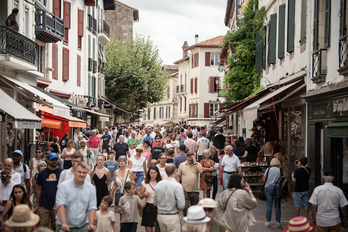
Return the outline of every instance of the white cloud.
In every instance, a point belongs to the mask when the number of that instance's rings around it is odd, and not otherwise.
[[[195,34],[199,34],[199,41],[201,41],[212,38],[216,36],[226,34],[228,28],[224,26],[224,19],[227,1],[225,0],[217,0],[213,1],[209,0],[131,0],[123,2],[139,10],[139,22],[134,23],[134,33],[149,36],[154,43],[158,47],[160,56],[164,64],[171,64],[182,57],[182,46],[185,40],[190,45],[194,44],[194,38]]]

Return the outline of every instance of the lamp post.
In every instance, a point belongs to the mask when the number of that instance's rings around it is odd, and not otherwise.
[[[219,72],[223,72],[224,68],[224,64],[222,63],[221,62],[218,66],[218,68]]]

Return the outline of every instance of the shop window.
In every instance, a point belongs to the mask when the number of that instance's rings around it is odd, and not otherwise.
[[[215,113],[219,108],[219,104],[217,103],[210,103],[210,107],[209,114],[211,117],[215,115]]]

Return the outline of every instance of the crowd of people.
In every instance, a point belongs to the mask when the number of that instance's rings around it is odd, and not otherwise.
[[[23,155],[20,150],[16,150],[5,160],[1,172],[0,195],[0,223],[3,231],[16,231],[22,222],[26,231],[31,231],[38,226],[59,231],[115,231],[118,227],[122,231],[137,231],[139,215],[141,218],[141,226],[145,227],[146,232],[159,231],[178,231],[244,232],[256,222],[252,212],[258,203],[250,186],[244,178],[241,166],[242,160],[255,161],[259,158],[261,153],[272,158],[263,178],[267,205],[266,214],[266,226],[271,226],[272,207],[274,202],[277,226],[281,226],[280,194],[279,177],[285,175],[276,145],[272,139],[258,150],[250,138],[246,140],[242,150],[239,139],[234,140],[233,145],[226,145],[225,136],[231,128],[210,128],[209,132],[204,128],[164,126],[134,127],[117,125],[111,128],[105,127],[101,133],[96,129],[88,130],[84,133],[76,130],[72,139],[65,135],[61,140],[55,136],[52,146],[44,151],[37,146],[35,157],[30,161],[28,166],[22,162]],[[324,186],[332,191],[334,196],[325,198],[319,186],[314,191],[309,201],[308,184],[311,171],[306,165],[307,159],[302,157],[298,168],[292,176],[292,180],[295,184],[295,200],[296,216],[300,215],[300,206],[304,207],[306,218],[297,217],[290,221],[287,231],[298,231],[290,229],[300,220],[308,228],[312,228],[312,224],[308,223],[308,201],[312,204],[311,214],[318,228],[338,226],[339,218],[338,210],[340,207],[347,225],[348,221],[345,207],[348,203],[341,190],[332,185],[333,172],[327,169],[323,174]],[[18,213],[29,215],[31,224],[26,223],[25,217],[18,219]],[[221,221],[214,218],[217,210],[222,210],[223,216]],[[331,220],[327,221],[326,210],[332,210]],[[223,192],[217,196],[219,185],[223,188]],[[115,215],[119,215],[120,224],[116,223]],[[204,197],[200,199],[200,189]]]

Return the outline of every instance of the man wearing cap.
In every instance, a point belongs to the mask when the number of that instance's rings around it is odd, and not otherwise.
[[[239,158],[233,153],[233,149],[231,145],[227,145],[229,146],[226,146],[225,151],[226,154],[222,160],[219,170],[218,180],[221,180],[221,176],[223,176],[223,186],[225,190],[226,189],[228,184],[229,178],[232,174],[237,173],[237,172],[242,175],[241,164]],[[222,169],[223,171],[223,175],[222,174]]]
[[[315,224],[316,222],[316,232],[333,231],[341,231],[341,222],[339,210],[340,207],[343,217],[344,226],[347,227],[348,225],[348,219],[346,206],[348,205],[348,202],[342,190],[332,184],[334,179],[333,172],[331,169],[324,170],[322,180],[325,183],[315,188],[309,201],[312,205],[311,212],[312,219]]]
[[[55,219],[55,208],[54,210],[57,188],[60,176],[60,175],[63,170],[61,167],[58,167],[58,155],[52,151],[47,158],[48,167],[44,169],[39,172],[36,184],[38,185],[36,196],[36,201],[40,203],[38,204],[40,207],[38,212],[40,217],[40,226],[47,227],[49,226],[49,222],[51,219],[51,224],[54,230],[56,226]],[[33,212],[37,212],[38,208],[37,205]]]
[[[25,187],[28,193],[30,190],[30,171],[29,167],[25,164],[21,162],[21,160],[23,156],[22,151],[18,150],[15,150],[12,154],[13,166],[13,170],[14,170],[21,175],[21,182],[20,184]]]
[[[202,206],[204,209],[207,217],[211,218],[211,219],[207,224],[207,231],[214,232],[229,232],[227,225],[220,221],[216,220],[214,218],[216,214],[217,202],[212,199],[208,198],[203,198],[205,199],[200,200],[198,204],[198,206]]]
[[[186,150],[186,146],[183,144],[181,144],[179,148],[180,152],[179,154],[174,157],[174,162],[173,162],[177,169],[179,168],[180,164],[186,161],[187,160],[185,150]]]
[[[4,170],[6,170],[10,171],[11,177],[11,181],[15,182],[17,184],[21,184],[21,175],[15,171],[13,169],[13,160],[11,158],[7,158],[6,160],[5,158],[4,165]],[[0,172],[1,174],[1,170]]]
[[[3,170],[0,176],[1,177],[0,184],[0,215],[1,215],[3,211],[7,201],[10,200],[10,196],[14,186],[18,184],[14,182],[11,179],[11,172],[8,170]],[[1,224],[0,227],[1,229]]]

